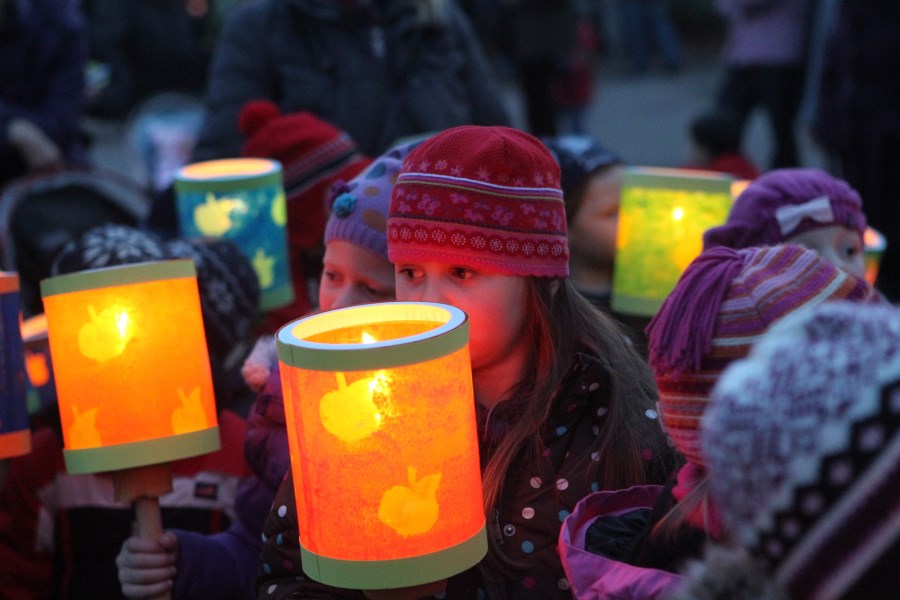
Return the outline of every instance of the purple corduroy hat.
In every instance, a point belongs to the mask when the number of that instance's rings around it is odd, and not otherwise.
[[[760,338],[747,358],[730,365],[714,388],[710,407],[702,421],[702,447],[708,461],[711,494],[733,539],[762,562],[793,600],[835,600],[841,598],[897,598],[897,555],[900,538],[900,311],[894,307],[835,302],[786,317]]]
[[[367,168],[349,182],[337,182],[333,187],[328,200],[331,212],[325,228],[324,240],[326,244],[333,240],[343,240],[368,250],[387,259],[387,241],[386,232],[391,193],[400,171],[403,160],[419,142],[398,145],[378,158]]]
[[[867,225],[859,194],[844,181],[815,168],[791,168],[770,171],[751,182],[735,201],[725,224],[708,230],[704,236],[704,249],[722,246],[737,249],[755,246],[769,246],[787,242],[791,237],[810,230],[833,225],[841,225],[859,232],[862,237]]]
[[[658,387],[661,419],[676,448],[692,463],[704,466],[705,460],[700,449],[700,420],[708,404],[711,390],[724,369],[733,361],[746,356],[753,342],[774,323],[792,312],[834,300],[877,302],[881,299],[865,281],[844,272],[811,250],[794,245],[778,245],[737,250],[721,247],[706,250],[690,264],[647,328],[650,364]]]

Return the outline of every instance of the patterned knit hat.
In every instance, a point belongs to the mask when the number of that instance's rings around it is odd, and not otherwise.
[[[863,235],[867,224],[859,194],[844,181],[833,177],[821,170],[812,168],[794,168],[770,171],[751,182],[736,200],[724,225],[708,230],[704,236],[704,248],[723,246],[737,249],[754,246],[773,245],[786,242],[791,237],[810,230],[837,224],[856,230]]]
[[[600,169],[616,165],[623,164],[622,158],[601,145],[597,139],[592,136],[568,134],[554,137],[541,138],[559,164],[561,173],[561,185],[564,195],[567,216],[570,224],[578,210],[580,201],[580,190],[593,174]]]
[[[79,238],[66,244],[54,259],[52,270],[54,276],[86,270],[144,262],[162,260],[169,258],[163,241],[154,234],[123,225],[109,223],[95,227],[87,231]]]
[[[270,315],[271,324],[263,329],[273,330],[289,320],[309,312],[315,300],[308,298],[307,279],[315,279],[318,275],[303,260],[305,254],[321,248],[327,216],[325,201],[333,182],[352,179],[372,161],[360,153],[354,140],[345,132],[307,112],[281,114],[277,106],[270,101],[257,100],[246,103],[239,115],[239,127],[247,138],[241,156],[271,158],[281,162],[287,203],[287,233],[295,301]],[[316,252],[308,262],[316,267],[320,262],[320,253]]]
[[[260,292],[258,280],[251,264],[238,247],[231,242],[220,238],[195,238],[188,240],[174,239],[166,243],[166,251],[169,258],[192,258],[196,266],[201,307],[208,348],[211,356],[225,371],[239,368],[253,341],[253,328],[257,315]]]
[[[411,260],[461,261],[480,265],[509,275],[563,277],[568,275],[568,254],[566,217],[559,179],[559,166],[545,146],[536,137],[508,127],[462,126],[446,130],[421,143],[406,158],[392,194],[388,227],[390,260],[395,263]]]
[[[877,302],[880,298],[864,281],[842,271],[812,251],[792,244],[736,250],[722,247],[705,251],[690,264],[648,327],[649,359],[659,391],[660,416],[671,439],[689,462],[706,465],[699,446],[700,419],[707,406],[711,390],[725,367],[734,360],[746,356],[753,342],[773,323],[797,309],[814,306],[826,301],[843,299]]]
[[[324,238],[326,244],[332,240],[343,240],[387,258],[387,218],[392,188],[397,180],[403,160],[419,142],[396,146],[377,159],[365,170],[348,183],[339,182],[333,186],[331,196],[329,200],[331,213],[326,226]]]
[[[897,598],[897,555],[900,539],[900,310],[891,306],[859,306],[841,301],[791,316],[772,328],[753,348],[749,356],[729,367],[712,393],[713,403],[702,422],[702,442],[709,464],[711,491],[734,538],[769,567],[794,600],[829,600],[840,598],[876,563],[888,574],[880,585],[868,582],[877,592],[857,596],[868,598]]]

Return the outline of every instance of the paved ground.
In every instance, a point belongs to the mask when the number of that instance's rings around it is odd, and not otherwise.
[[[596,79],[594,101],[589,111],[589,131],[631,163],[649,166],[678,167],[688,159],[688,126],[693,117],[711,107],[723,75],[715,56],[693,58],[679,73],[671,74],[658,71],[636,77],[614,63],[601,68]],[[762,168],[768,164],[771,147],[767,121],[760,112],[752,117],[745,135],[745,146],[749,157]],[[801,156],[804,166],[822,166],[822,157],[798,126]],[[516,90],[509,89],[508,94],[518,122],[522,123],[521,101]]]
[[[632,164],[651,166],[679,166],[687,160],[688,144],[687,132],[688,124],[693,117],[710,106],[722,76],[721,68],[713,54],[692,58],[680,72],[673,74],[655,71],[639,76],[632,75],[613,62],[600,66],[595,83],[595,99],[588,116],[589,131]],[[131,176],[140,181],[143,176],[136,158],[123,136],[123,127],[108,123],[91,123],[91,129],[95,136],[93,156],[96,163]],[[758,165],[766,166],[770,150],[770,141],[766,120],[758,113],[752,118],[745,136],[745,143],[748,154]],[[521,98],[515,86],[510,81],[504,88],[517,125],[523,126]],[[805,136],[801,135],[801,154],[805,166],[821,166],[821,157]]]

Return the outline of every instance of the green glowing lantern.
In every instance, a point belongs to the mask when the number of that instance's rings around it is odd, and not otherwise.
[[[652,317],[673,288],[686,267],[702,251],[702,236],[706,230],[724,223],[733,204],[732,177],[693,170],[630,167],[623,176],[611,301],[612,309],[623,314]]]

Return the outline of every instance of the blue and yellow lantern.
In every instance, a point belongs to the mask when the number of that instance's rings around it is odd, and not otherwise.
[[[185,238],[200,237],[223,237],[238,246],[254,267],[259,281],[261,293],[260,307],[264,312],[293,302],[294,295],[290,274],[286,232],[287,210],[282,178],[282,166],[278,161],[259,158],[235,158],[193,163],[180,168],[175,177],[175,187],[180,235]]]

